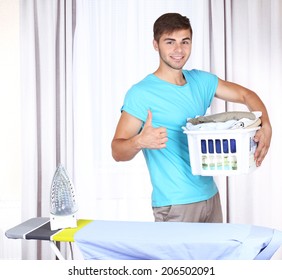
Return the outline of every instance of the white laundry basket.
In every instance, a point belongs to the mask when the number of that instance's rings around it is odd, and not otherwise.
[[[187,135],[191,166],[192,170],[192,174],[206,176],[225,175],[227,176],[241,174],[247,174],[256,169],[256,165],[254,159],[254,155],[257,145],[253,138],[259,127],[245,129],[202,131],[201,130],[195,131],[184,131]]]

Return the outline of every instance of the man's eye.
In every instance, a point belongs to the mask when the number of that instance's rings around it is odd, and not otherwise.
[[[173,44],[173,41],[167,41],[167,44]]]

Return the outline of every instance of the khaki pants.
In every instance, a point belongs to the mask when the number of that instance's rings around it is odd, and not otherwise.
[[[161,207],[153,207],[153,212],[156,222],[198,222],[215,223],[219,223],[223,222],[223,218],[219,193],[218,193],[211,198],[207,200],[195,203],[178,205],[174,205]]]

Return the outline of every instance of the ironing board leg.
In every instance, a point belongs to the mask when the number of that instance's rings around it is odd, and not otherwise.
[[[65,259],[56,245],[53,241],[50,241],[50,246],[53,251],[60,261],[61,260],[65,260]]]

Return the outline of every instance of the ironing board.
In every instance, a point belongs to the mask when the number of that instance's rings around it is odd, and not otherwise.
[[[50,223],[50,219],[46,217],[35,217],[37,218],[32,218],[6,231],[5,234],[8,238],[13,239],[39,240],[45,241],[49,241],[51,248],[55,254],[59,258],[57,259],[63,260],[64,258],[60,251],[56,245],[56,242],[74,242],[74,236],[76,232],[80,230],[86,225],[93,220],[88,220],[78,219],[76,228],[70,228],[54,230],[51,230]]]
[[[211,224],[207,223],[189,223],[167,222],[163,223],[149,222],[110,221],[90,220],[79,219],[77,222],[77,228],[68,228],[59,230],[51,231],[49,218],[40,217],[28,220],[6,231],[6,236],[13,239],[42,240],[49,241],[53,250],[59,259],[64,259],[54,242],[75,242],[85,259],[90,260],[98,259],[103,260],[175,260],[179,259],[190,260],[207,260],[226,259],[233,260],[237,259],[246,260],[270,259],[282,244],[282,232],[274,229],[250,225],[215,223]]]

